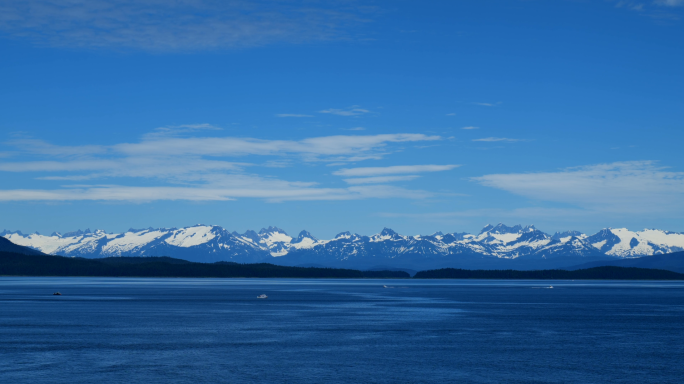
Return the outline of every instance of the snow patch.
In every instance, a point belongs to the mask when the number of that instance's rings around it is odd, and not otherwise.
[[[184,228],[173,231],[170,237],[164,240],[168,244],[180,247],[190,247],[206,243],[214,238],[215,236],[212,232],[212,227],[208,226],[197,226],[193,227]]]

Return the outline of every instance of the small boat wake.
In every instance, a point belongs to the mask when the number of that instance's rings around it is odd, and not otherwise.
[[[259,299],[264,299],[268,298],[268,296],[264,294],[262,294],[256,297]]]

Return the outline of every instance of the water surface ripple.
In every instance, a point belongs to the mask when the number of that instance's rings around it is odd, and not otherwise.
[[[216,382],[267,383],[281,382],[342,383],[454,382],[469,383],[608,383],[680,383],[684,381],[684,282],[577,282],[450,280],[309,280],[287,279],[165,279],[1,277],[0,282],[0,383],[193,383]],[[255,299],[264,292],[269,299]]]

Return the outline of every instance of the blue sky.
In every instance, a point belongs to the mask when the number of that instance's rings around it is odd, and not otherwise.
[[[406,234],[477,231],[486,223],[533,224],[548,232],[571,229],[592,232],[604,227],[655,228],[684,232],[684,70],[684,1],[448,1],[428,3],[413,1],[272,1],[254,2],[174,1],[8,1],[0,6],[0,227],[27,232],[67,231],[87,227],[116,232],[131,228],[216,224],[240,232],[276,224],[294,235],[303,228],[324,239],[346,230],[372,235],[386,226]]]

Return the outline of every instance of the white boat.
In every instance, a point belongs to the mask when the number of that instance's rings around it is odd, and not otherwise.
[[[553,286],[550,286],[547,288],[552,289],[553,289]]]
[[[266,299],[268,296],[264,294],[262,294],[256,297],[259,299]]]

